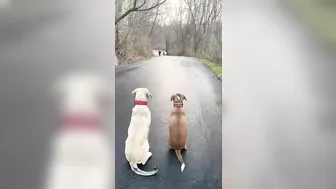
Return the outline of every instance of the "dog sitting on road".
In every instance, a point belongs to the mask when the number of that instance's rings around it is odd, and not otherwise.
[[[98,75],[87,73],[75,73],[56,82],[54,93],[60,106],[61,122],[62,127],[52,142],[51,163],[48,167],[47,181],[45,189],[111,189],[111,175],[113,167],[111,147],[107,137],[104,132],[101,123],[103,113],[107,110],[106,104],[110,94],[102,78]]]
[[[181,171],[183,172],[185,165],[181,152],[182,149],[187,149],[187,121],[185,113],[183,109],[183,100],[187,100],[185,96],[182,94],[179,93],[172,95],[170,100],[173,101],[173,108],[171,111],[169,121],[169,148],[175,150],[176,155],[181,164]]]
[[[156,174],[158,171],[155,166],[154,170],[148,172],[141,170],[137,167],[137,164],[141,164],[145,165],[148,160],[153,154],[149,151],[150,146],[148,141],[148,137],[150,128],[151,120],[151,114],[149,109],[147,105],[148,99],[152,97],[148,89],[144,88],[136,88],[132,93],[134,96],[134,107],[132,110],[132,115],[130,123],[128,130],[128,136],[125,142],[125,155],[128,162],[133,172],[139,175],[146,176],[150,176]]]

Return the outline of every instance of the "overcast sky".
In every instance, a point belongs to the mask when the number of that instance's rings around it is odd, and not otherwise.
[[[185,8],[186,6],[184,0],[167,0],[160,8],[162,15],[161,17],[164,21],[160,24],[163,25],[164,23],[169,24],[173,19],[177,18],[178,13],[178,9],[181,7]]]

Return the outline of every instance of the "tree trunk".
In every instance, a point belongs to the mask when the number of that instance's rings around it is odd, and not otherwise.
[[[158,5],[155,17],[153,22],[149,36],[149,38],[151,38],[154,28],[154,27],[156,23],[157,18],[159,10],[159,6]]]
[[[167,54],[165,55],[169,55],[170,54],[169,50],[170,52],[169,47],[169,43],[167,39],[165,39],[166,51]]]

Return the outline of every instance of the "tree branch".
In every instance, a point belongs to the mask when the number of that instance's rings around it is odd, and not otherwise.
[[[136,7],[137,1],[138,0],[134,0],[133,3],[133,7],[130,9],[126,11],[126,12],[116,19],[115,24],[116,25],[129,14],[132,12],[141,11],[148,11],[157,7],[161,5],[167,1],[165,0],[163,0],[161,3],[160,1],[156,4],[153,6],[149,8],[143,9],[139,9],[141,8],[148,2],[145,0],[143,2],[140,6]]]
[[[167,1],[165,0],[161,1],[163,2],[159,2],[155,5],[149,8],[143,9],[139,9],[136,11],[148,11],[153,9],[161,5]]]
[[[137,11],[146,4],[146,0],[144,0],[144,1],[138,8],[137,6]]]

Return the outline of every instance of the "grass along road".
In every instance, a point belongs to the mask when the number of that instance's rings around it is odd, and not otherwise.
[[[222,81],[222,66],[221,64],[217,64],[208,60],[204,59],[197,59],[200,61],[210,70],[212,71],[217,78],[218,80]]]

